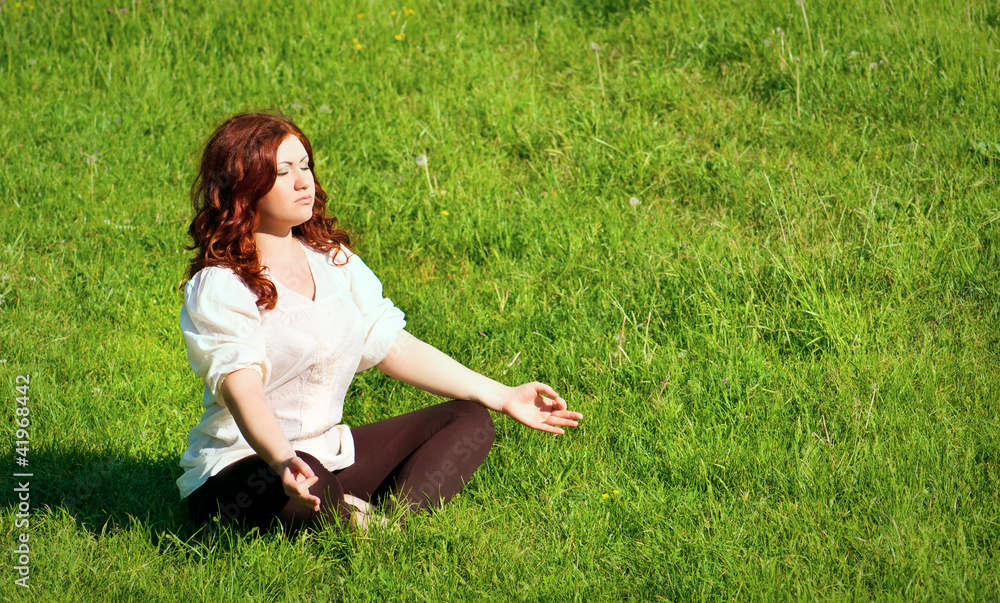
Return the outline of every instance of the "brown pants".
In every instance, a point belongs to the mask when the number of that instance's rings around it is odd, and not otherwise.
[[[494,427],[489,411],[477,403],[465,400],[454,400],[351,429],[355,445],[355,464],[331,473],[315,457],[303,452],[297,452],[319,478],[309,491],[321,499],[320,511],[316,511],[287,497],[277,474],[256,454],[233,463],[211,478],[188,497],[191,519],[200,527],[217,515],[223,524],[234,522],[269,530],[277,517],[289,532],[314,523],[321,517],[332,523],[347,522],[351,508],[343,501],[343,495],[348,494],[373,503],[392,495],[410,511],[425,510],[445,503],[461,489],[485,459],[494,441]]]

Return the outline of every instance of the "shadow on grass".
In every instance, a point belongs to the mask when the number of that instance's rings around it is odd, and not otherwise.
[[[3,466],[15,468],[10,473],[32,473],[31,477],[11,478],[15,483],[4,491],[0,503],[4,508],[16,509],[19,501],[13,489],[21,482],[29,481],[31,508],[33,512],[48,508],[53,510],[64,509],[83,528],[96,535],[113,528],[126,528],[135,522],[145,523],[153,533],[169,532],[184,540],[195,534],[195,526],[187,519],[187,503],[180,499],[175,482],[181,471],[175,458],[156,459],[130,458],[111,452],[68,450],[54,451],[31,450],[28,457],[30,464],[26,467],[16,466],[17,457],[9,453],[2,457]]]
[[[15,455],[5,454],[0,459],[4,466],[14,468],[11,473],[32,473],[31,477],[12,477],[11,487],[5,489],[0,500],[0,508],[17,512],[19,501],[14,490],[20,483],[29,482],[31,514],[44,513],[47,507],[55,515],[67,514],[75,520],[76,526],[98,538],[106,533],[135,530],[148,535],[152,545],[165,551],[174,548],[190,559],[202,559],[207,552],[235,551],[262,538],[290,543],[296,539],[276,530],[263,533],[254,528],[234,525],[223,528],[216,525],[202,530],[189,520],[187,500],[181,500],[175,481],[182,472],[175,458],[132,458],[112,452],[69,450],[55,451],[30,451],[28,467],[17,467]],[[325,554],[342,557],[349,548],[349,531],[336,529],[323,537]]]

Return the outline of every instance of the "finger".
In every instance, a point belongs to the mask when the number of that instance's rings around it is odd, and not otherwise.
[[[554,416],[574,420],[583,420],[583,414],[574,411],[562,410],[550,405],[548,406],[538,408],[543,414],[547,414],[549,416]]]
[[[565,433],[563,429],[554,426],[547,423],[539,423],[531,426],[537,430],[554,434],[561,435]]]
[[[313,511],[319,511],[321,504],[321,500],[317,497],[311,495],[303,499],[303,503],[307,505],[312,507]]]
[[[555,390],[548,385],[544,383],[538,382],[534,383],[536,393],[538,393],[557,402],[563,399],[555,392]],[[564,400],[562,404],[565,404]]]
[[[305,504],[309,506],[312,506],[314,510],[318,510],[321,502],[320,498],[312,494],[305,488],[298,490],[299,499]]]
[[[567,404],[564,399],[553,392],[554,395],[550,396],[546,395],[542,395],[540,398],[542,406],[545,410],[553,412],[560,411],[565,411],[567,408]],[[537,392],[541,394],[543,392]]]
[[[565,411],[568,406],[566,402],[563,398],[558,396],[553,399],[553,406],[561,411]]]
[[[289,498],[309,507],[316,511],[319,509],[321,501],[317,496],[313,495],[306,489],[296,489],[290,488],[286,490],[286,494]]]
[[[553,412],[552,414],[559,417],[574,420],[581,420],[584,418],[582,414],[578,412],[572,411],[564,410]]]
[[[314,477],[315,474],[310,466],[303,460],[299,457],[295,457],[291,462],[290,465],[295,472],[303,475],[308,478]]]
[[[578,425],[577,421],[557,416],[553,414],[548,417],[545,421],[546,424],[551,425],[570,426],[575,427]]]
[[[307,478],[296,479],[293,483],[286,485],[286,491],[290,490],[290,491],[295,493],[299,496],[310,496],[310,487],[316,483],[317,483],[319,478],[314,476],[315,477],[306,479]]]

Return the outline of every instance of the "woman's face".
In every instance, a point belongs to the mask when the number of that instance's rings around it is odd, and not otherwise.
[[[282,235],[293,227],[304,223],[311,218],[315,194],[314,178],[309,166],[309,156],[300,140],[295,135],[289,135],[281,142],[276,155],[276,180],[271,190],[259,200],[258,209],[260,220],[257,231],[271,234]]]

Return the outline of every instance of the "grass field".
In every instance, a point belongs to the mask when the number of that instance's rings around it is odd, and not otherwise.
[[[4,555],[0,599],[33,601],[608,600],[996,600],[1000,595],[1000,330],[1000,119],[1000,4],[985,1],[887,0],[871,3],[659,0],[349,3],[201,0],[112,3],[0,0],[0,366],[4,472],[31,471],[29,527],[18,527],[17,477],[0,494],[0,526],[5,552],[30,536],[30,591],[16,585],[18,554]],[[508,384],[537,378],[551,383],[587,419],[564,437],[545,436],[498,416],[497,445],[471,484],[444,509],[395,533],[346,534],[323,530],[293,540],[229,530],[210,542],[196,537],[174,483],[187,432],[200,417],[201,383],[188,367],[178,325],[191,211],[187,195],[200,148],[213,126],[238,110],[284,110],[310,135],[332,211],[357,238],[357,249],[406,313],[412,333]],[[433,398],[370,370],[355,379],[345,419],[356,425],[431,403]],[[18,446],[15,421],[27,413],[29,446]]]

